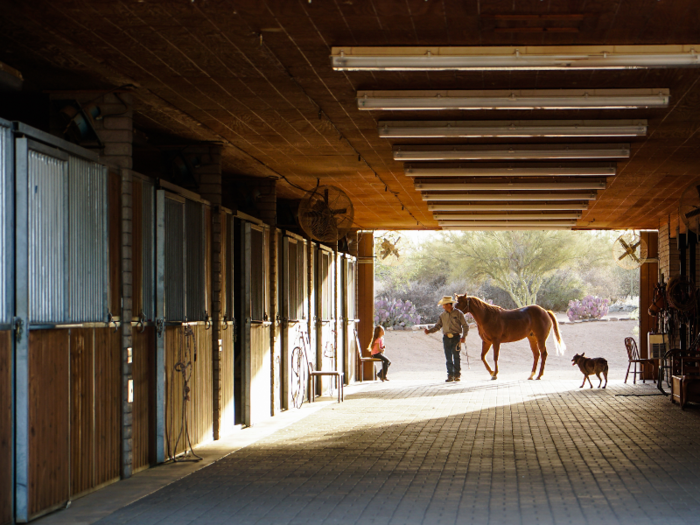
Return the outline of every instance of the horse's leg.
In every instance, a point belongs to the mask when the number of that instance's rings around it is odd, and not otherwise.
[[[548,354],[546,347],[546,337],[542,338],[543,337],[537,337],[537,343],[540,351],[541,359],[540,370],[538,375],[537,380],[541,379],[544,373],[546,361]]]
[[[528,380],[532,380],[534,377],[536,372],[537,366],[540,356],[540,351],[537,344],[537,340],[531,337],[527,337],[533,354],[533,365],[531,373]]]
[[[602,379],[600,375],[600,372],[596,372],[596,375],[599,380],[599,384],[598,388],[600,388],[602,384]]]
[[[498,362],[500,350],[500,341],[495,341],[494,343],[493,341],[494,357],[494,371],[492,374],[492,380],[496,380],[497,379],[498,371]]]
[[[486,357],[491,347],[491,343],[486,341],[482,341],[482,348],[481,359],[490,375],[493,376],[493,372],[486,359]]]

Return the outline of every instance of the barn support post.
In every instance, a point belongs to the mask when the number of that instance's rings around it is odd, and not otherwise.
[[[373,331],[374,309],[374,236],[372,231],[364,231],[358,233],[358,256],[357,260],[358,264],[358,301],[357,306],[359,322],[358,331],[359,340],[361,345],[360,352],[364,354],[366,346],[370,343]],[[373,363],[365,363],[364,366],[363,376],[373,378]]]
[[[653,319],[648,313],[648,308],[653,303],[655,286],[658,282],[659,266],[659,236],[658,232],[641,232],[641,239],[646,242],[648,249],[648,260],[641,266],[640,270],[639,335],[639,343],[640,355],[644,358],[648,357],[649,353],[647,337],[647,333],[656,329],[656,327],[653,323]],[[657,372],[645,369],[644,367],[645,379],[652,379]]]
[[[685,278],[688,276],[687,271],[687,241],[686,234],[679,233],[677,239],[679,253],[680,269],[680,274],[681,278]],[[679,328],[680,349],[684,351],[687,349],[687,336],[686,332],[687,328],[687,324],[683,321]]]
[[[270,387],[271,400],[270,413],[274,416],[281,411],[278,392],[280,386],[281,352],[277,332],[280,328],[279,318],[278,291],[278,236],[276,231],[277,225],[277,205],[276,182],[273,178],[260,186],[260,195],[257,201],[257,207],[260,219],[270,226],[269,246],[269,299],[270,309],[269,313],[270,329],[270,347],[271,367],[270,372],[271,376]]]
[[[221,223],[223,214],[221,210],[222,199],[221,144],[214,143],[191,146],[185,150],[187,154],[196,156],[198,162],[194,169],[194,175],[197,180],[200,196],[210,202],[212,206],[211,221],[211,229],[212,233],[210,261],[211,267],[211,290],[212,348],[212,436],[215,441],[221,438],[221,415],[222,411],[221,400],[222,385],[221,376],[221,353],[223,349],[221,337],[222,313],[223,253],[224,242],[222,238]]]

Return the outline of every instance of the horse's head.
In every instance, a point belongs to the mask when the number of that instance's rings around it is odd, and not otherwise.
[[[455,297],[457,301],[454,306],[466,315],[466,314],[470,313],[470,301],[468,296],[466,293],[462,295],[456,294],[455,293]]]
[[[666,295],[664,286],[657,284],[655,288],[654,296],[652,304],[648,307],[648,312],[650,316],[658,316],[661,312],[663,310],[667,309]]]

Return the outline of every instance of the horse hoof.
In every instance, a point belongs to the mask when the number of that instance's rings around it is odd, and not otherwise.
[[[497,380],[497,376],[493,375],[492,374],[491,380]]]

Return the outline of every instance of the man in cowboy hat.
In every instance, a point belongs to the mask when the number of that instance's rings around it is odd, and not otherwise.
[[[464,343],[468,333],[469,327],[464,315],[460,310],[455,309],[453,305],[456,301],[453,297],[445,296],[436,304],[443,307],[444,311],[440,316],[437,322],[432,328],[424,330],[425,334],[433,333],[442,328],[443,334],[443,343],[448,377],[445,382],[460,381],[461,376],[460,349],[458,342]]]

